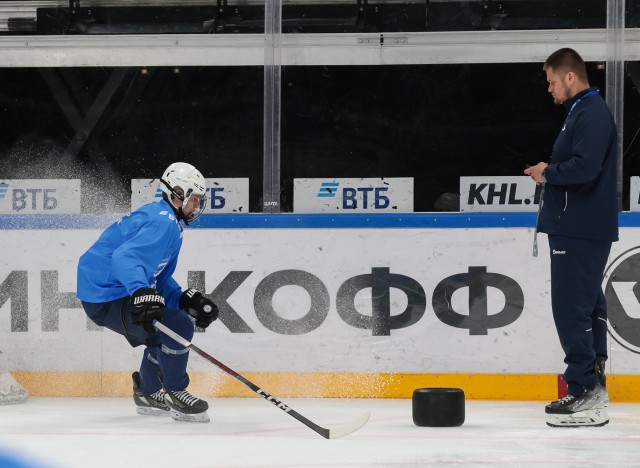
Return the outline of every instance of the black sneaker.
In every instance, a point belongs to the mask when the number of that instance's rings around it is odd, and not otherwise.
[[[551,403],[545,407],[545,414],[571,414],[587,410],[599,408],[603,408],[604,395],[598,391],[598,387],[593,390],[585,390],[583,394],[579,396],[577,396],[570,394],[562,398]]]
[[[196,397],[185,390],[179,391],[169,391],[165,390],[164,397],[167,405],[174,420],[182,421],[205,422],[209,422],[209,418],[206,412],[209,406],[207,402]]]
[[[140,377],[139,372],[135,372],[132,374],[133,386],[133,398],[137,408],[137,413],[143,415],[153,415],[151,416],[165,415],[169,414],[169,408],[164,399],[164,390],[161,389],[151,395],[143,393],[140,389]]]

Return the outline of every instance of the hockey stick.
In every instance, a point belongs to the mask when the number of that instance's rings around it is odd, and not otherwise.
[[[225,365],[173,331],[158,321],[154,320],[153,325],[157,329],[180,344],[193,351],[231,376],[242,383],[260,396],[302,423],[325,438],[328,439],[335,439],[352,433],[364,426],[370,417],[370,413],[366,412],[362,415],[353,421],[333,428],[325,428],[318,425],[311,421],[277,399],[244,377]]]

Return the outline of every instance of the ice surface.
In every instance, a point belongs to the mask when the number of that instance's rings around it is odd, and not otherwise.
[[[52,467],[331,467],[516,466],[538,467],[640,466],[640,404],[613,403],[609,409],[611,424],[601,428],[553,429],[545,425],[544,402],[485,401],[469,400],[465,402],[466,420],[462,426],[449,428],[418,427],[413,424],[411,400],[284,399],[286,404],[323,427],[331,427],[352,420],[367,410],[371,411],[371,419],[362,429],[343,438],[331,440],[323,438],[282,411],[259,398],[209,398],[211,423],[178,423],[169,417],[138,416],[130,398],[31,398],[25,404],[0,407],[0,466]],[[20,460],[22,465],[11,464],[8,457]]]

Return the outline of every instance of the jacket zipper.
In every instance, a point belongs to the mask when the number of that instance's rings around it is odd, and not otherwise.
[[[565,189],[565,204],[563,209],[563,213],[564,211],[565,213],[568,205],[568,193]]]

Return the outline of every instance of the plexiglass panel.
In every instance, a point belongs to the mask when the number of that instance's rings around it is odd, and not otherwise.
[[[0,33],[11,39],[0,74],[2,106],[0,110],[0,154],[5,178],[25,177],[44,167],[52,177],[80,177],[106,189],[93,196],[83,194],[83,212],[96,212],[128,204],[129,178],[155,176],[169,163],[179,159],[194,162],[207,176],[249,178],[250,198],[246,211],[264,211],[263,193],[281,188],[279,212],[293,212],[294,178],[414,177],[414,211],[456,211],[459,177],[520,175],[524,165],[547,158],[565,112],[548,97],[542,62],[552,47],[575,46],[589,61],[590,80],[606,94],[604,66],[593,61],[606,58],[607,7],[613,4],[602,0],[409,1],[323,0],[282,0],[282,40],[264,41],[265,0],[220,1],[28,0],[0,2]],[[637,128],[635,62],[628,62],[625,85],[624,206],[628,206],[628,177],[637,171],[634,138]],[[281,91],[281,119],[272,122],[279,138],[265,140],[266,105]],[[265,64],[282,60],[281,82],[265,94]],[[269,169],[267,154],[278,149],[280,174],[271,190],[264,185]],[[638,24],[638,1],[627,0],[627,28]],[[145,51],[153,52],[153,66],[145,66]],[[65,39],[83,44],[73,49]],[[284,46],[267,54],[273,44]],[[104,192],[116,195],[104,202]]]
[[[1,179],[38,178],[80,178],[82,183],[82,207],[84,213],[129,211],[130,178],[158,178],[169,164],[176,161],[187,161],[197,166],[207,178],[249,178],[251,199],[246,211],[260,208],[262,169],[263,76],[261,67],[162,67],[116,68],[89,67],[85,68],[0,68],[0,160],[2,164]]]
[[[379,0],[285,0],[283,4],[282,29],[284,33],[336,33],[514,30],[604,28],[606,24],[606,0],[464,0]],[[182,0],[29,0],[17,1],[0,1],[0,34],[27,34],[50,35],[71,34],[88,35],[111,34],[261,34],[264,30],[264,0]]]
[[[299,0],[286,2],[283,6],[283,32],[294,33],[398,32],[455,31],[566,29],[601,28],[606,27],[606,1],[600,0],[503,0],[499,1],[483,0],[429,0],[415,1],[397,0],[377,1],[355,0]]]
[[[442,211],[458,211],[457,198],[460,176],[521,176],[526,164],[533,164],[548,159],[566,113],[562,107],[555,105],[547,90],[546,76],[540,63],[510,64],[431,65],[417,66],[355,67],[287,67],[283,74],[282,174],[287,194],[292,193],[294,178],[363,178],[414,177],[414,210],[419,212]],[[604,88],[604,71],[594,63],[588,63],[591,84]]]
[[[293,179],[302,178],[414,177],[414,211],[457,211],[455,200],[461,176],[521,175],[524,166],[548,158],[565,111],[551,102],[540,62],[524,64],[487,64],[361,67],[284,67],[282,83],[282,133],[281,138],[282,212],[293,212]],[[193,67],[93,68],[0,69],[2,107],[0,111],[0,155],[3,178],[29,178],[41,173],[54,178],[81,178],[83,183],[95,186],[99,197],[84,196],[83,212],[111,211],[109,204],[128,205],[130,178],[154,178],[172,161],[185,160],[197,165],[207,177],[250,178],[250,211],[262,211],[263,123],[263,70],[259,67]],[[638,95],[633,72],[635,64],[629,64],[625,133],[632,137],[640,124],[637,118]],[[636,141],[625,155],[625,170],[638,172],[640,147]],[[592,62],[588,64],[591,83],[604,88],[604,71]],[[105,201],[104,192],[115,196]]]
[[[251,32],[262,33],[264,26],[264,3],[259,1],[242,2],[242,13],[237,9],[233,2],[198,0],[11,0],[0,2],[0,33],[13,35],[17,34],[58,35],[155,34],[199,34],[224,33]]]
[[[640,66],[640,62],[635,61],[626,63],[626,75],[624,93],[624,127],[623,180],[623,210],[630,210],[630,178],[634,176],[640,176]],[[639,211],[640,200],[634,196],[633,211]]]

